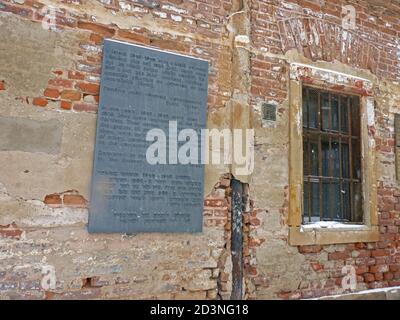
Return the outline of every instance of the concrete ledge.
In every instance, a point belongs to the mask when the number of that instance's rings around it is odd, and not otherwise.
[[[313,245],[336,244],[350,243],[361,242],[375,242],[379,240],[379,231],[377,226],[373,226],[360,230],[332,229],[312,229],[307,231],[301,230],[301,227],[289,227],[289,245]]]

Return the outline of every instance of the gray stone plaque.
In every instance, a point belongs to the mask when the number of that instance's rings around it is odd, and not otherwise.
[[[186,164],[175,161],[181,146],[188,141],[178,141],[176,134],[187,128],[194,129],[198,136],[198,152],[200,156],[200,130],[205,128],[206,120],[208,76],[208,62],[203,60],[112,40],[105,40],[104,45],[99,108],[98,115],[89,218],[88,232],[125,233],[150,232],[202,232],[204,166],[200,160]],[[145,157],[149,147],[162,139],[154,140],[146,139],[147,132],[157,128],[166,134],[166,163],[150,164]],[[160,152],[155,152],[155,156],[160,156]]]

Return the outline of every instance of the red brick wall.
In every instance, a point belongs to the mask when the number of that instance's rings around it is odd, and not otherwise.
[[[296,51],[312,61],[340,62],[356,69],[368,70],[381,81],[398,81],[400,77],[399,47],[400,19],[398,8],[396,14],[383,6],[374,6],[372,1],[261,1],[251,1],[251,14],[253,54],[251,62],[251,84],[252,102],[254,109],[261,101],[271,101],[278,105],[278,121],[287,121],[288,109],[282,106],[288,97],[288,65],[284,56],[291,50]],[[294,290],[280,290],[272,285],[273,279],[279,279],[281,275],[271,272],[271,268],[258,265],[257,258],[248,274],[253,290],[249,297],[277,297],[285,299],[307,298],[342,293],[342,266],[351,265],[356,268],[358,285],[357,290],[400,285],[400,255],[399,186],[394,177],[394,150],[393,111],[400,112],[399,92],[394,91],[387,100],[379,101],[375,109],[376,147],[378,154],[379,167],[387,166],[393,175],[385,176],[380,168],[378,172],[378,208],[380,231],[380,240],[376,243],[357,243],[345,245],[299,246],[298,251],[304,258],[296,278],[298,285]],[[342,25],[342,9],[343,5],[353,5],[356,10],[356,29],[343,32]],[[262,227],[254,225],[251,233],[256,239],[257,247],[264,242],[266,248],[274,234],[263,233]],[[288,207],[287,189],[282,190],[282,206],[281,210],[282,226],[284,231]],[[268,208],[258,208],[255,201],[255,206],[259,212],[255,216],[268,224]],[[265,249],[253,250],[253,257],[261,256]],[[285,242],[287,231],[274,236],[281,236]],[[288,252],[287,264],[293,263]],[[382,94],[377,88],[374,94],[378,96]]]

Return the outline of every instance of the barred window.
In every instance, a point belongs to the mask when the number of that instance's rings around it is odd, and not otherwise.
[[[303,224],[321,221],[334,221],[360,223],[363,221],[362,213],[361,154],[360,115],[360,97],[322,90],[311,87],[303,87],[302,98],[303,126]]]

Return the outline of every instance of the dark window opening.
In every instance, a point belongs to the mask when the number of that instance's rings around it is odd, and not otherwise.
[[[303,119],[303,173],[304,177],[303,192],[303,223],[311,223],[321,221],[332,221],[361,223],[363,219],[362,215],[361,162],[360,111],[360,97],[321,90],[309,87],[303,87],[302,105]]]

